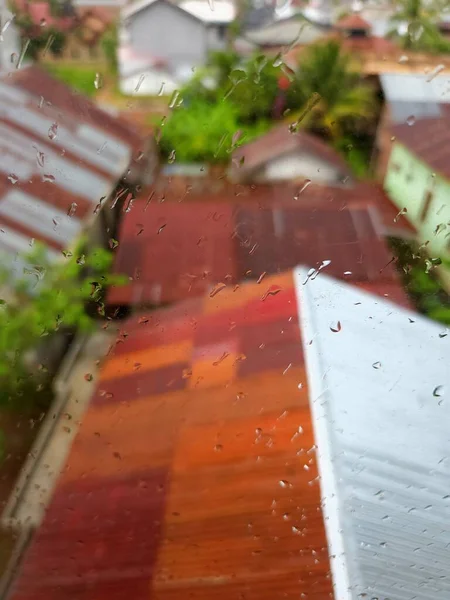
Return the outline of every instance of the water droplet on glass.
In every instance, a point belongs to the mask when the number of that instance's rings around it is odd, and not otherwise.
[[[326,260],[322,261],[321,265],[316,269],[314,268],[309,269],[307,276],[303,284],[304,286],[309,280],[313,281],[318,275],[322,270],[331,264],[331,260]]]
[[[67,213],[69,217],[72,217],[76,212],[78,207],[77,203],[73,202],[70,206]]]
[[[443,64],[439,64],[428,74],[427,78],[427,82],[431,82],[439,73],[445,69],[445,67]]]
[[[211,291],[209,295],[211,298],[218,294],[221,291],[226,287],[226,284],[222,282],[218,283],[218,285],[217,283]]]
[[[170,153],[168,157],[168,162],[169,164],[173,164],[175,162],[176,158],[176,152],[174,148]]]
[[[285,480],[280,480],[279,483],[280,487],[285,488],[291,488],[292,486],[292,485],[289,481]]]
[[[52,140],[54,140],[58,134],[58,123],[52,123],[49,128],[48,133],[48,137]]]
[[[381,362],[377,361],[372,364],[372,367],[375,369],[380,369],[382,365]]]
[[[407,213],[407,208],[405,207],[401,209],[394,219],[395,224],[399,220],[401,216]]]
[[[331,331],[336,333],[341,331],[342,328],[341,323],[342,322],[338,321],[334,324],[330,325],[330,329]]]
[[[164,224],[160,226],[157,232],[157,234],[161,234],[166,227],[167,225],[168,224]]]
[[[89,382],[93,380],[93,375],[90,373],[86,373],[84,377],[85,380]]]
[[[214,447],[214,451],[217,452],[221,452],[223,450],[223,446],[220,444],[216,444]]]
[[[94,86],[96,90],[99,90],[103,85],[103,80],[102,76],[98,71],[95,76],[94,82]]]
[[[18,176],[12,173],[8,175],[8,180],[14,185],[19,181]]]
[[[416,119],[414,115],[409,115],[406,120],[407,125],[412,126],[415,124]]]
[[[433,391],[433,396],[435,397],[439,397],[443,396],[444,392],[444,387],[443,385],[439,385],[435,387]]]
[[[17,62],[16,68],[19,69],[21,68],[24,58],[30,43],[30,39],[27,39],[23,45]]]
[[[54,183],[55,182],[55,178],[53,175],[49,174],[43,174],[42,179],[43,183],[44,182]]]
[[[136,88],[135,86],[134,92],[137,93],[142,85],[145,79],[145,75],[143,74],[141,74],[137,83]]]
[[[179,97],[179,91],[177,90],[176,89],[173,93],[169,102],[169,108],[174,108],[177,101]]]
[[[112,238],[110,238],[108,243],[110,248],[113,249],[114,249],[118,247],[119,243],[116,239]]]
[[[294,200],[298,200],[299,196],[305,191],[312,182],[310,179],[305,179],[305,180],[302,186],[299,190],[297,194],[294,196]]]
[[[165,86],[165,82],[162,82],[159,90],[157,95],[160,96],[162,96],[164,91]]]
[[[278,294],[278,293],[282,291],[282,288],[278,286],[271,286],[265,293],[261,298],[262,301],[264,301],[270,296],[274,296]]]

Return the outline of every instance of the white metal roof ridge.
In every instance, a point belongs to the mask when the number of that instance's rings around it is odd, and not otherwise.
[[[330,554],[336,600],[354,599],[360,594],[393,600],[447,600],[450,596],[450,534],[448,527],[450,500],[448,485],[450,474],[450,373],[447,365],[450,354],[450,331],[424,317],[351,285],[339,282],[321,272],[316,278],[307,280],[307,269],[300,267],[295,270],[296,290],[316,440],[324,515]]]

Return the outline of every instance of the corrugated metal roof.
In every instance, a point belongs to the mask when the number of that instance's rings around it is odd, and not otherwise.
[[[46,517],[28,551],[9,599],[14,600],[56,600],[70,598],[121,600],[126,596],[134,600],[183,598],[228,600],[244,596],[250,600],[292,599],[304,594],[310,600],[323,600],[331,595],[326,539],[321,511],[306,379],[293,282],[291,273],[263,281],[224,290],[215,296],[188,301],[176,307],[133,317],[127,322],[103,368],[99,386],[83,422]]]
[[[306,597],[315,600],[332,597],[328,554],[332,555],[336,599],[372,597],[395,600],[446,599],[449,548],[446,527],[448,457],[450,437],[446,427],[450,405],[432,389],[450,384],[443,360],[450,346],[437,326],[412,313],[328,277],[324,269],[315,279],[301,269],[280,275],[183,302],[172,308],[135,315],[125,323],[103,367],[99,384],[75,442],[51,504],[21,566],[9,600],[80,598],[99,600],[190,597],[199,600],[243,597],[256,600]],[[339,484],[330,499],[330,471]],[[337,541],[343,544],[345,555],[334,556]],[[352,589],[338,587],[347,579]]]
[[[446,103],[450,102],[449,75],[442,75],[430,76],[430,74],[399,74],[381,73],[380,79],[384,95],[388,102],[405,102]]]
[[[229,189],[229,196],[234,202],[211,202],[211,193],[196,197],[196,201],[186,199],[186,194],[178,196],[183,202],[169,202],[166,190],[159,195],[153,191],[136,200],[131,211],[124,215],[119,236],[120,244],[116,251],[115,271],[129,277],[128,285],[110,289],[108,300],[112,304],[162,304],[202,294],[218,282],[237,283],[250,278],[257,279],[265,273],[278,273],[301,263],[316,267],[326,260],[331,260],[330,271],[335,276],[366,283],[397,282],[397,277],[389,253],[381,236],[386,230],[377,214],[374,190],[335,193],[334,188],[310,186],[300,194],[291,187],[267,188],[261,186],[245,195],[236,195]],[[393,227],[397,210],[392,209],[390,217]],[[382,205],[385,196],[380,194],[379,200]]]
[[[313,344],[305,347],[316,436],[329,540],[337,546],[330,551],[338,555],[334,561],[334,573],[337,584],[351,583],[351,592],[344,587],[335,588],[338,599],[370,598],[397,600],[445,600],[450,597],[450,536],[447,523],[450,512],[450,496],[448,492],[450,444],[450,403],[448,399],[450,376],[447,365],[450,348],[450,336],[442,336],[442,326],[425,318],[326,277],[318,277],[303,288],[300,300],[301,326],[304,340],[313,339]],[[340,330],[337,335],[329,325],[340,321]]]
[[[75,239],[85,223],[95,218],[94,210],[102,198],[108,197],[121,177],[125,175],[138,149],[142,149],[142,139],[133,129],[96,107],[93,103],[69,90],[65,85],[55,80],[37,67],[29,67],[0,78],[0,246],[12,262],[17,248],[26,249],[32,239],[43,241],[56,251],[62,250]]]

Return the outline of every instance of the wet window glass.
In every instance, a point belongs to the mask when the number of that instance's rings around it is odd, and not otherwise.
[[[447,600],[450,596],[450,433],[450,5],[443,0],[0,0],[0,600],[211,600]]]

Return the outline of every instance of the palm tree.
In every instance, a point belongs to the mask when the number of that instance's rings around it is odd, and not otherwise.
[[[293,128],[305,126],[309,129],[321,132],[335,140],[343,135],[343,131],[350,125],[356,126],[363,121],[366,123],[374,117],[377,109],[376,102],[372,88],[368,85],[361,82],[360,75],[353,69],[351,64],[352,58],[341,51],[339,42],[332,40],[322,43],[318,43],[311,46],[301,55],[299,67],[294,81],[288,93],[288,104],[293,108],[298,107]]]
[[[406,50],[420,50],[432,52],[446,52],[450,51],[450,44],[440,33],[436,25],[438,18],[443,6],[440,0],[398,0],[396,7],[396,11],[391,20],[395,28],[391,32],[391,36],[397,39],[401,45]]]

